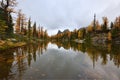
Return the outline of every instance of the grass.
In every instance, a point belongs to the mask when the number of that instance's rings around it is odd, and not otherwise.
[[[26,45],[26,43],[24,42],[16,42],[16,43],[9,41],[2,41],[2,43],[0,43],[0,50],[5,50],[10,48],[14,48]]]

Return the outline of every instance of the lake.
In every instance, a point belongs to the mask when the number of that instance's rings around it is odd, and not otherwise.
[[[120,63],[120,47],[119,45],[107,44],[93,44],[95,45],[84,43],[85,44],[80,44],[72,42],[39,42],[36,44],[31,44],[21,47],[4,51],[0,51],[0,80],[120,80],[120,67],[119,69]]]

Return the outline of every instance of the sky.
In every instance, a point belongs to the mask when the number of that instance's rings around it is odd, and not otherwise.
[[[114,21],[117,16],[120,16],[120,0],[18,0],[18,4],[17,8],[22,10],[23,13],[26,14],[27,17],[31,17],[32,21],[35,22],[36,20],[37,25],[43,26],[44,28],[48,30],[49,35],[51,35],[56,34],[58,30],[60,30],[62,31],[66,29],[72,30],[82,28],[80,27],[85,27],[91,23],[94,17],[94,13],[95,13],[97,17],[96,17],[101,23],[102,21],[102,17],[107,16],[110,21]]]

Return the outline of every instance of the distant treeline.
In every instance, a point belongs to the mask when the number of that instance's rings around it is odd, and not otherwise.
[[[101,25],[97,19],[96,21],[96,15],[94,15],[94,19],[91,23],[91,24],[86,27],[81,28],[77,30],[76,28],[74,31],[69,31],[71,30],[67,29],[62,32],[59,30],[57,34],[52,36],[51,38],[55,40],[61,40],[66,41],[78,39],[81,40],[82,38],[82,40],[84,39],[89,41],[92,40],[97,40],[101,39],[102,41],[102,39],[106,41],[120,40],[119,37],[120,39],[120,16],[118,17],[116,17],[115,21],[110,23],[110,24],[109,26],[109,21],[107,17],[103,17],[102,19],[103,21]]]

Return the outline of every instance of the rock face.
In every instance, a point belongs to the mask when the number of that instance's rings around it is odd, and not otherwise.
[[[57,35],[58,34],[64,33],[63,34],[71,31],[68,29],[64,30],[63,32],[59,30],[58,31]]]
[[[57,34],[61,34],[63,32],[61,31],[59,29]]]
[[[106,43],[108,39],[107,38],[107,34],[103,33],[94,35],[93,36],[91,39],[92,43],[98,44],[102,44]]]
[[[73,41],[76,41],[74,42],[80,43],[84,43],[85,40],[79,40],[77,39]]]
[[[107,37],[93,37],[92,40],[92,42],[96,43],[100,43],[98,44],[102,43],[102,44],[106,42],[107,41]]]
[[[62,32],[64,33],[71,32],[68,30],[70,29],[67,29]]]

